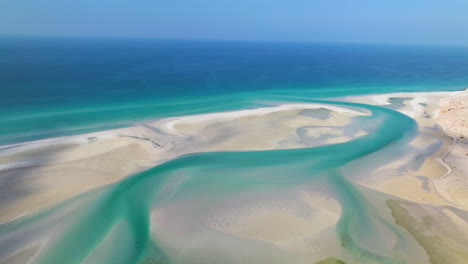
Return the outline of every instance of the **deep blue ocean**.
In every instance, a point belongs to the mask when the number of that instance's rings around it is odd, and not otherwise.
[[[468,87],[468,47],[405,46],[350,44],[272,43],[260,42],[156,40],[136,39],[48,38],[0,37],[0,144],[8,144],[132,125],[138,122],[165,117],[257,107],[271,101],[290,101],[297,97],[324,98],[361,94],[409,91],[437,91],[458,90]]]

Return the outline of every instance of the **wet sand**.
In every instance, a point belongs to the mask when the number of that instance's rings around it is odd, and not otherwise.
[[[111,183],[175,157],[189,153],[234,150],[260,150],[298,148],[327,144],[326,137],[327,133],[321,133],[324,137],[305,141],[296,135],[296,130],[305,126],[335,126],[339,128],[345,126],[351,117],[365,114],[328,105],[332,115],[326,121],[298,114],[303,110],[321,109],[323,105],[305,104],[291,104],[277,107],[176,118],[163,119],[140,126],[76,136],[52,139],[7,146],[0,149],[0,169],[2,169],[0,199],[0,222],[4,222],[49,206],[74,195]],[[335,135],[330,134],[329,138],[339,138]]]

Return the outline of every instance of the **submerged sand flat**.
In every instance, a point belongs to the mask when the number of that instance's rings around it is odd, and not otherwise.
[[[291,103],[256,109],[164,119],[127,128],[67,137],[50,139],[0,147],[0,234],[0,263],[48,263],[52,260],[67,259],[74,263],[114,263],[130,259],[138,263],[468,263],[468,91],[455,92],[382,94],[341,98],[336,100],[363,104],[323,102]],[[146,236],[144,249],[132,248],[140,232]],[[95,237],[84,234],[98,225],[105,227],[95,232]],[[102,220],[92,210],[109,210]],[[105,222],[85,224],[95,216]],[[65,251],[73,249],[75,253],[67,256]],[[64,241],[73,240],[68,247]]]
[[[367,114],[343,108],[309,104],[291,104],[267,109],[258,109],[235,112],[166,119],[136,127],[63,138],[52,139],[3,147],[0,151],[0,167],[5,190],[0,193],[2,199],[0,220],[4,222],[23,214],[27,214],[77,194],[115,181],[162,162],[188,153],[235,150],[264,150],[308,147],[327,144],[327,140],[342,138],[334,133],[320,133],[320,137],[304,135],[298,135],[297,130],[301,128],[320,131],[321,127],[335,126],[335,131],[343,130],[352,117]],[[319,111],[326,108],[332,116],[324,120],[301,114],[302,111]]]

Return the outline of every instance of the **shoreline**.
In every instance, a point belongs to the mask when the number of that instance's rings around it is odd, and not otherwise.
[[[283,102],[266,107],[261,107],[249,109],[243,109],[231,111],[223,111],[219,112],[190,115],[185,115],[173,117],[153,119],[149,119],[145,121],[136,122],[134,125],[125,127],[102,130],[80,134],[54,137],[15,143],[0,145],[0,151],[7,148],[16,147],[33,144],[46,143],[53,143],[49,141],[59,141],[85,137],[85,136],[104,135],[115,131],[126,130],[130,128],[137,127],[142,124],[150,124],[165,120],[172,120],[176,121],[180,119],[201,117],[208,116],[215,118],[221,115],[231,115],[235,118],[244,115],[248,115],[249,112],[254,112],[259,111],[258,116],[264,111],[264,113],[277,111],[281,111],[281,109],[273,110],[273,108],[288,108],[288,106],[294,108],[300,105],[307,107],[314,108],[313,105],[320,105],[313,103],[291,102]],[[353,98],[366,98],[371,99],[365,103],[373,102],[371,103],[382,106],[389,105],[385,100],[390,97],[412,97],[420,95],[440,96],[445,97],[448,95],[451,97],[468,92],[468,88],[461,88],[460,90],[452,91],[414,92],[379,93],[362,94],[339,97],[323,98],[316,100],[344,101],[349,100],[353,100]],[[242,113],[236,117],[235,113]],[[258,113],[253,113],[251,114],[255,115]]]
[[[108,160],[115,152],[121,163],[112,165],[119,167],[119,172],[103,178],[98,175],[109,175],[105,170],[95,176],[98,180],[89,179],[90,183],[67,195],[61,195],[59,200],[51,203],[45,202],[50,205],[72,196],[95,188],[100,186],[110,184],[133,174],[182,155],[195,152],[219,151],[261,150],[308,147],[315,146],[310,144],[289,143],[283,143],[287,139],[293,137],[298,128],[311,126],[315,122],[319,125],[327,120],[317,119],[299,116],[299,112],[306,110],[326,110],[333,114],[329,123],[332,127],[326,130],[311,129],[315,133],[309,135],[319,139],[325,133],[335,139],[324,140],[322,144],[338,143],[353,139],[349,136],[345,136],[339,130],[347,125],[353,116],[366,115],[367,113],[325,104],[307,103],[289,103],[276,106],[253,109],[160,119],[143,125],[84,134],[80,135],[53,138],[0,147],[0,171],[26,171],[49,166],[59,171],[63,164],[83,163],[86,168],[86,160],[99,159]],[[412,98],[408,104],[398,111],[408,114],[418,121],[424,111],[408,111],[417,104],[437,101],[441,98],[451,98],[467,92],[465,90],[455,92],[409,93],[398,93],[345,97],[340,100],[385,106],[391,105],[390,98]],[[239,131],[235,134],[225,136],[230,143],[214,141],[206,135],[216,136],[223,131],[228,131],[242,126],[254,129],[261,137],[254,140],[242,136]],[[284,124],[279,127],[275,125],[276,132],[268,138],[260,135],[261,131],[271,122],[279,122],[274,120],[283,120]],[[51,161],[35,158],[37,151],[54,156]],[[125,152],[134,154],[137,158],[122,158]],[[265,121],[261,126],[253,128],[253,123]],[[442,165],[453,170],[441,157]],[[439,191],[434,183],[438,179],[430,179],[438,193]],[[11,162],[11,156],[16,157],[16,162]],[[1,218],[0,223],[12,218]],[[360,132],[356,136],[365,134],[364,130]],[[215,124],[223,129],[211,127]],[[263,133],[271,133],[268,128]],[[44,175],[51,172],[45,169]],[[5,161],[5,156],[10,158]],[[440,193],[442,197],[448,198]],[[58,146],[58,150],[53,149]]]

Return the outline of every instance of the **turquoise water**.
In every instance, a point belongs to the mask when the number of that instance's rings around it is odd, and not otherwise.
[[[372,111],[372,116],[354,117],[354,125],[361,126],[372,121],[372,133],[349,142],[313,148],[263,151],[198,153],[183,156],[160,165],[112,185],[72,199],[38,214],[0,226],[0,233],[4,239],[0,241],[0,248],[23,244],[22,235],[41,225],[42,230],[37,231],[39,238],[50,236],[46,247],[35,259],[34,263],[245,263],[241,260],[246,248],[231,245],[237,239],[218,233],[210,242],[226,250],[223,260],[209,254],[175,256],[173,252],[161,246],[158,241],[172,239],[167,237],[161,238],[150,231],[161,224],[150,218],[151,211],[163,208],[167,205],[181,200],[202,201],[206,198],[211,202],[191,204],[201,211],[221,206],[232,197],[251,192],[267,193],[274,196],[276,192],[298,186],[321,185],[338,200],[342,210],[336,231],[343,247],[351,254],[359,257],[363,263],[404,263],[405,250],[401,230],[384,221],[372,208],[377,205],[363,197],[357,186],[346,178],[344,168],[355,160],[363,158],[391,144],[403,144],[415,135],[416,124],[413,119],[395,111],[380,107],[349,103],[324,101],[328,103]],[[204,227],[198,220],[198,216],[175,211],[169,217],[174,220],[188,222],[188,229]],[[380,235],[382,227],[390,234],[402,240],[396,248],[389,249],[383,248],[375,249],[382,239],[389,239]],[[275,253],[275,248],[269,248],[263,260],[270,260],[274,263],[285,263],[289,256]],[[188,248],[199,239],[188,230],[183,242],[177,245],[180,249]],[[255,252],[263,245],[245,239],[250,251]],[[181,174],[185,175],[176,185],[172,182]],[[302,263],[291,258],[287,263]],[[389,156],[383,163],[396,158]],[[208,233],[213,231],[201,230]]]
[[[414,263],[412,248],[414,241],[408,237],[407,232],[381,215],[384,199],[368,199],[374,194],[354,182],[352,176],[369,173],[369,169],[396,160],[398,156],[389,152],[381,159],[365,166],[352,166],[391,146],[398,146],[403,153],[406,145],[417,133],[417,123],[409,117],[391,109],[376,106],[316,99],[360,94],[409,91],[458,90],[468,84],[468,49],[445,47],[417,47],[362,45],[217,42],[80,39],[42,39],[10,38],[1,40],[0,75],[0,86],[3,93],[0,117],[0,145],[126,126],[156,118],[250,108],[286,102],[318,102],[371,112],[370,116],[352,117],[353,126],[368,129],[368,134],[344,143],[300,149],[197,153],[182,156],[114,183],[71,198],[44,210],[0,225],[0,258],[31,245],[42,244],[41,249],[30,263],[224,263],[311,263],[306,259],[259,240],[235,236],[209,228],[205,221],[211,215],[231,207],[236,200],[247,196],[249,203],[260,203],[304,191],[317,192],[338,201],[341,212],[334,233],[342,251],[339,255],[359,263]]]
[[[156,118],[257,107],[265,101],[292,100],[293,96],[316,98],[325,98],[357,94],[410,91],[453,90],[467,87],[468,81],[468,49],[459,47],[392,46],[379,45],[266,43],[254,42],[193,41],[94,39],[11,38],[2,37],[0,41],[0,90],[2,94],[0,109],[0,145],[132,125],[137,122]]]

